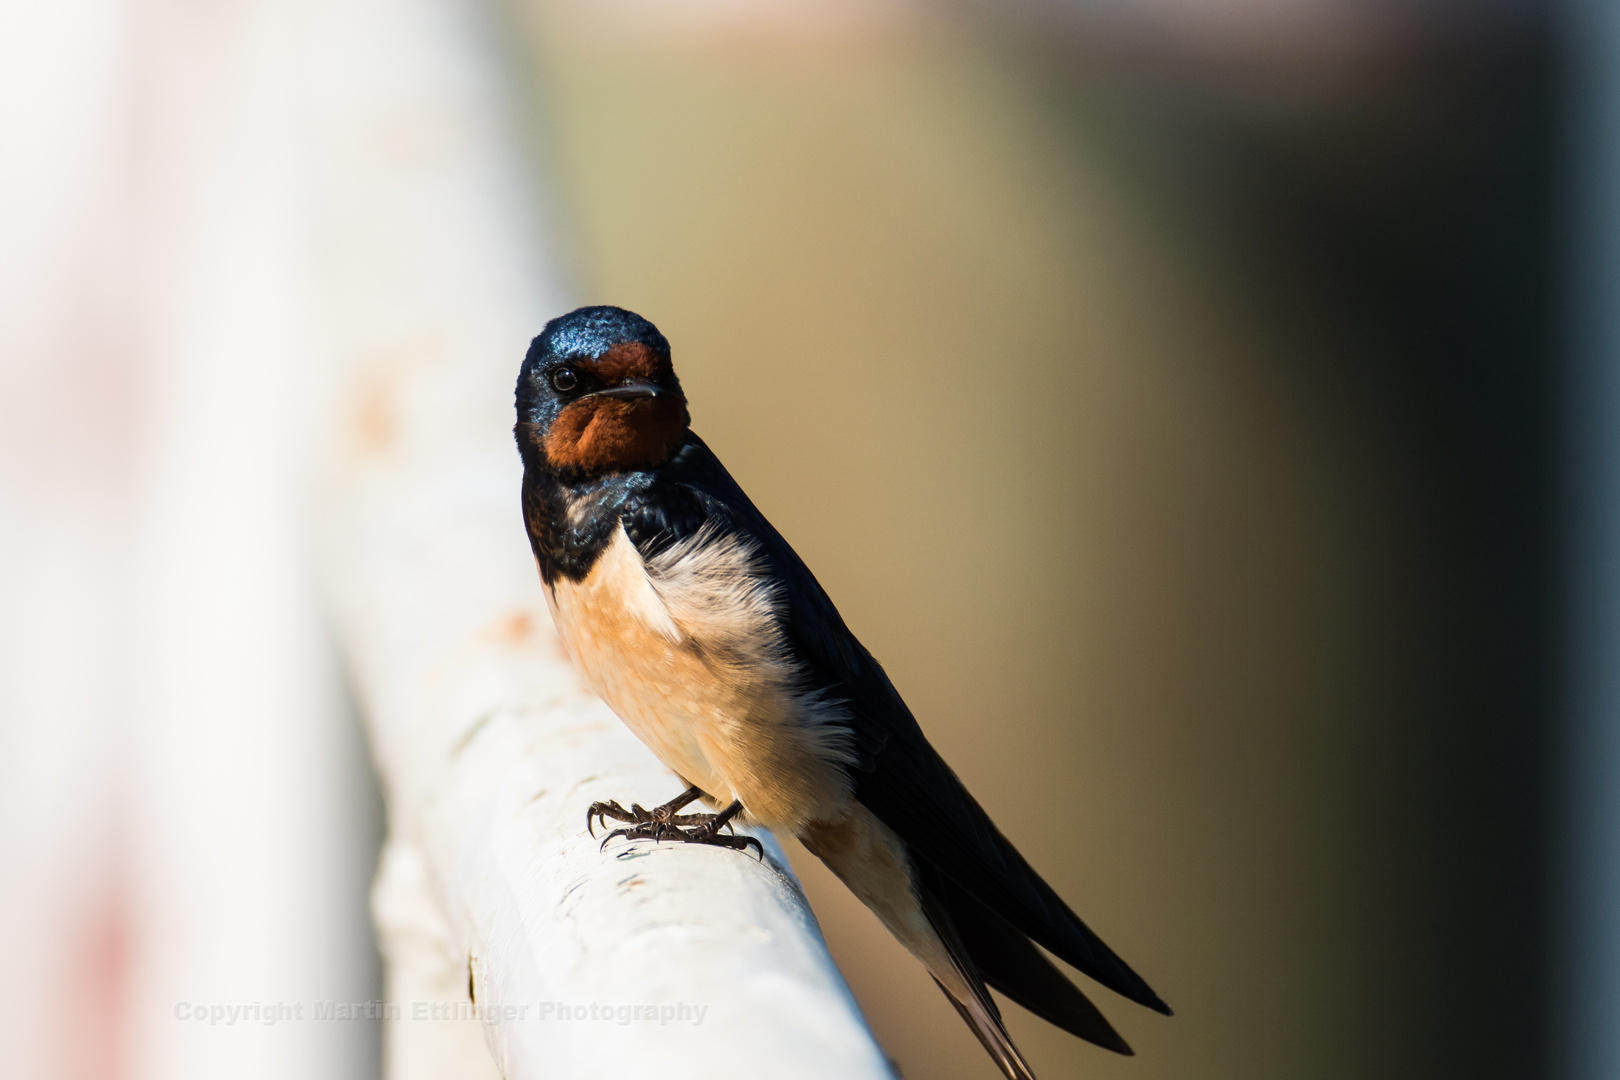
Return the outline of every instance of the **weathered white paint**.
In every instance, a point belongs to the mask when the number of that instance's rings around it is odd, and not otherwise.
[[[306,277],[311,361],[330,403],[321,478],[322,561],[387,794],[390,840],[373,899],[401,1019],[389,1023],[386,1063],[394,1080],[488,1075],[491,1053],[506,1077],[748,1076],[865,1078],[889,1075],[778,847],[765,835],[766,860],[717,848],[615,844],[603,853],[585,831],[585,808],[596,798],[659,803],[682,786],[579,681],[560,648],[526,544],[518,507],[519,467],[510,436],[512,387],[527,339],[566,303],[540,260],[526,182],[504,125],[492,51],[482,46],[472,9],[448,0],[341,0],[305,8],[296,75],[303,187],[317,231]],[[470,976],[484,1019],[414,1019],[416,1000],[431,1014],[466,1000]]]

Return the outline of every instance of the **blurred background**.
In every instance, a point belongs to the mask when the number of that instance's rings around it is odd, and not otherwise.
[[[809,563],[969,787],[1047,879],[1178,1011],[1168,1021],[1096,993],[1139,1057],[1116,1059],[1007,1006],[1012,1033],[1042,1077],[1620,1077],[1620,395],[1620,16],[1601,2],[1513,0],[441,0],[458,13],[501,91],[496,121],[525,161],[532,236],[578,303],[618,303],[653,319],[671,340],[697,429]],[[176,1002],[363,999],[381,992],[364,900],[381,828],[375,783],[307,563],[301,500],[309,450],[298,380],[263,376],[287,362],[265,271],[319,228],[277,184],[297,126],[264,114],[297,30],[433,2],[231,0],[65,0],[0,6],[0,958],[0,1068],[13,1077],[376,1076],[375,1025],[292,1023],[246,1030],[181,1024]],[[880,1040],[908,1080],[997,1075],[926,975],[813,858],[795,859],[832,949]],[[433,100],[372,153],[446,153]]]

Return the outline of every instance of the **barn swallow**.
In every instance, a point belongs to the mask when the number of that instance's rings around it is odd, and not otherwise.
[[[816,579],[694,432],[666,338],[648,321],[619,307],[579,308],[546,324],[525,355],[516,389],[516,438],[524,466],[521,507],[548,604],[564,645],[585,681],[686,786],[686,792],[651,811],[614,802],[592,804],[586,820],[624,822],[612,835],[744,847],[757,842],[722,831],[737,817],[797,837],[843,881],[925,967],[1010,1080],[1034,1080],[1011,1040],[987,986],[1078,1037],[1125,1055],[1133,1052],[1100,1012],[1036,946],[1134,1002],[1168,1015],[1161,999],[1077,917],[1000,832],[931,745],[881,667],[848,629]],[[716,814],[680,813],[701,798]]]

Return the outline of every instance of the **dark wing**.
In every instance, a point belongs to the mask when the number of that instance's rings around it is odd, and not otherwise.
[[[907,843],[908,848],[991,914],[1108,988],[1161,1013],[1171,1013],[1159,997],[1068,908],[999,831],[930,744],[878,663],[850,633],[826,593],[791,548],[764,518],[701,440],[690,434],[687,443],[646,489],[630,497],[623,512],[627,533],[645,555],[692,534],[705,524],[744,535],[756,542],[781,586],[785,629],[792,647],[818,686],[848,705],[859,755],[855,782],[856,797]]]

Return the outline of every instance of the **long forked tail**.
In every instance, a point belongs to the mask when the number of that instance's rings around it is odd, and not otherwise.
[[[971,894],[926,864],[920,864],[915,872],[925,911],[935,924],[949,920],[950,933],[940,933],[943,940],[958,943],[980,978],[991,987],[1047,1021],[1095,1045],[1126,1056],[1135,1053],[1092,1002],[1055,966],[1028,937],[974,898]]]
[[[835,822],[812,822],[799,838],[872,910],[903,945],[920,960],[1009,1080],[1035,1080],[1034,1075],[1012,1042],[983,979],[947,908],[939,901],[940,890],[931,887],[933,876],[923,864],[909,856],[902,841],[868,810],[857,804],[846,818]]]
[[[983,989],[982,981],[978,987],[979,993],[971,996],[964,1002],[936,977],[935,981],[989,1053],[1008,1080],[1037,1080],[1008,1035],[998,1010]]]
[[[923,964],[1009,1080],[1035,1080],[1033,1072],[1013,1043],[988,988],[993,987],[1051,1023],[1100,1046],[1126,1055],[1132,1051],[1097,1009],[1024,934],[914,852],[908,852],[903,841],[869,811],[858,805],[843,821],[811,823],[800,838],[809,850],[825,862]]]
[[[913,867],[914,880],[923,911],[949,956],[951,973],[933,972],[935,980],[1009,1080],[1034,1080],[1034,1074],[1012,1042],[1000,1014],[989,993],[987,983],[1050,1022],[1090,1042],[1128,1056],[1134,1052],[1089,1000],[1022,934],[920,859]]]
[[[931,970],[931,975],[1008,1080],[1036,1080],[1035,1076],[1010,1038],[999,1011],[988,991],[986,984],[944,904],[924,873],[917,875],[916,883],[924,914],[943,945],[950,965],[950,971]]]
[[[919,739],[892,741],[884,750],[882,768],[857,776],[857,798],[903,842],[913,862],[937,870],[1007,926],[1120,995],[1168,1016],[1172,1011],[1142,979],[1070,910],[999,830],[931,746]]]

